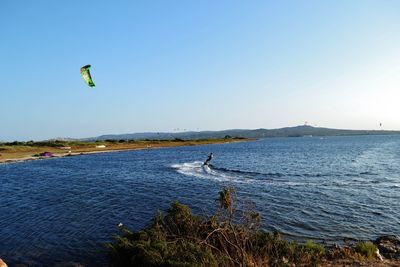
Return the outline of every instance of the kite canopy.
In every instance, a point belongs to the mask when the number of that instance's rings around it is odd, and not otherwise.
[[[89,70],[91,67],[91,65],[87,65],[83,66],[80,70],[82,76],[86,83],[91,87],[95,87],[95,85],[93,81],[92,80],[91,75]]]

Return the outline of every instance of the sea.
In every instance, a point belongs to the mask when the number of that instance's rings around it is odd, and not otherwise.
[[[400,234],[400,136],[343,136],[339,137],[316,137],[272,138],[253,141],[210,145],[177,147],[85,155],[0,165],[0,257],[11,266],[72,266],[78,263],[85,266],[107,266],[107,256],[104,244],[118,233],[118,223],[136,232],[149,224],[156,213],[166,211],[172,201],[177,200],[190,206],[195,214],[207,216],[215,210],[218,193],[224,187],[234,187],[238,201],[250,204],[262,214],[262,228],[267,231],[279,231],[289,240],[337,243],[359,240],[373,240],[383,234]],[[214,155],[211,166],[203,168],[202,163],[211,151]]]

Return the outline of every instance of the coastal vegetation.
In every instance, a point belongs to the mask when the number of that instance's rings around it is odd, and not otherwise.
[[[238,201],[234,188],[223,188],[218,197],[216,210],[211,216],[200,216],[194,215],[189,207],[178,202],[173,202],[168,210],[164,213],[158,212],[147,227],[137,232],[133,232],[122,226],[119,234],[114,237],[113,241],[106,244],[111,266],[249,266],[339,266],[351,266],[355,263],[359,266],[384,266],[376,259],[376,246],[370,242],[360,242],[352,246],[327,246],[310,241],[303,243],[285,241],[278,232],[267,232],[261,229],[261,216],[251,203]]]
[[[185,146],[223,143],[248,140],[243,138],[231,138],[205,139],[187,140],[185,139],[177,138],[170,140],[165,140],[149,139],[143,140],[115,139],[90,141],[68,140],[60,140],[38,141],[39,142],[32,141],[22,142],[18,141],[10,142],[0,142],[0,163],[10,161],[35,159],[35,155],[39,155],[45,152],[51,152],[56,157],[70,155],[77,155],[89,153],[96,153],[110,151],[130,150],[166,147]]]

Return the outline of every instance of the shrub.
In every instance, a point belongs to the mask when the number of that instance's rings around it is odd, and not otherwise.
[[[369,260],[371,260],[375,258],[375,256],[377,248],[373,243],[369,241],[365,242],[360,241],[359,243],[358,241],[355,247],[355,250],[359,253],[365,257]]]
[[[314,253],[320,255],[325,255],[325,248],[324,246],[320,244],[316,244],[316,243],[310,240],[308,240],[304,245],[304,249],[309,252]]]
[[[268,233],[260,229],[261,216],[254,208],[253,203],[243,203],[238,201],[234,189],[229,187],[223,189],[219,194],[217,201],[218,206],[214,214],[209,217],[201,217],[193,215],[189,207],[178,202],[173,202],[165,214],[158,212],[149,226],[138,232],[131,232],[126,228],[121,229],[119,235],[115,236],[114,241],[106,244],[111,266],[288,266],[292,265],[301,266],[316,266],[325,252],[323,247],[312,242],[301,245],[283,240],[278,232]]]

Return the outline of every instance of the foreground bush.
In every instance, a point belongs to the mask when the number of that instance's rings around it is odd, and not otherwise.
[[[111,266],[293,266],[316,266],[325,253],[324,247],[311,242],[304,244],[291,243],[282,239],[279,233],[267,233],[260,229],[261,215],[255,211],[250,203],[239,203],[236,199],[234,189],[226,188],[219,193],[218,208],[212,216],[205,218],[193,215],[190,208],[178,202],[172,203],[166,214],[157,214],[149,226],[138,232],[132,232],[124,228],[119,235],[115,237],[113,242],[106,244]]]
[[[356,244],[355,250],[359,253],[365,257],[370,260],[372,260],[375,258],[376,254],[377,247],[371,242],[361,242],[361,241]]]

